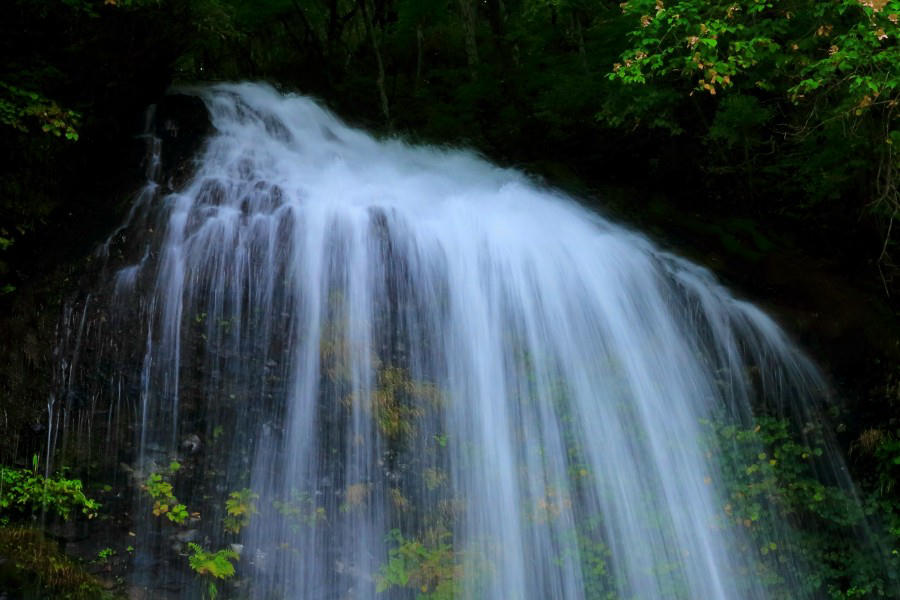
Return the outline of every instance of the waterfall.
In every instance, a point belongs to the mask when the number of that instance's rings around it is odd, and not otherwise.
[[[825,389],[815,368],[765,313],[728,293],[710,274],[514,170],[499,168],[468,152],[415,146],[396,140],[379,140],[346,125],[312,100],[253,84],[211,86],[195,91],[208,107],[214,131],[196,158],[191,177],[170,189],[152,180],[105,253],[120,261],[93,293],[91,306],[106,301],[108,313],[90,332],[103,348],[77,362],[92,365],[108,401],[105,442],[109,455],[124,455],[138,484],[155,472],[177,480],[173,492],[192,514],[180,527],[152,513],[149,499],[136,500],[136,576],[164,587],[190,576],[176,555],[189,553],[182,541],[239,551],[243,593],[254,598],[471,598],[510,599],[653,598],[766,598],[772,596],[761,574],[752,528],[732,519],[727,480],[732,464],[713,424],[752,427],[760,409],[808,421]],[[780,561],[781,589],[799,590],[807,566],[798,555]],[[797,525],[771,509],[772,549],[791,547]],[[818,465],[833,481],[844,480],[843,467],[836,457]],[[247,515],[227,513],[228,498],[244,505]],[[242,522],[223,531],[228,516]]]

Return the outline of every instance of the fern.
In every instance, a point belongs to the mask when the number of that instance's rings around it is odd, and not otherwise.
[[[198,544],[194,543],[189,543],[189,548],[194,552],[189,558],[189,564],[192,570],[200,575],[207,575],[219,579],[226,579],[232,577],[235,573],[235,568],[231,561],[239,558],[238,553],[230,549],[222,549],[215,552],[208,551]]]

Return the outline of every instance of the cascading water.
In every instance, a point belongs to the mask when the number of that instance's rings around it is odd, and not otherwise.
[[[215,127],[188,182],[167,196],[151,183],[118,236],[129,238],[119,253],[128,261],[108,286],[109,313],[94,335],[108,341],[94,362],[109,400],[108,421],[129,421],[138,450],[129,460],[139,482],[177,458],[182,465],[175,491],[188,510],[203,506],[178,539],[202,541],[209,550],[240,541],[244,593],[255,598],[556,598],[769,598],[756,570],[748,532],[728,521],[722,471],[730,467],[709,437],[705,422],[751,423],[754,406],[766,403],[802,413],[809,397],[822,391],[815,370],[763,313],[729,295],[708,274],[510,170],[500,169],[464,152],[411,147],[398,141],[379,141],[348,127],[306,98],[279,95],[265,86],[245,84],[200,89]],[[173,578],[166,519],[155,518],[141,500],[136,534],[138,579]],[[256,512],[228,532],[221,527],[230,493]],[[773,544],[788,545],[793,525],[781,519]],[[788,589],[805,567],[797,561],[782,566]]]

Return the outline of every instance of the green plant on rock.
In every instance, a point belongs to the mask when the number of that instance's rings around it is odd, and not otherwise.
[[[187,519],[189,515],[188,511],[185,505],[179,502],[173,493],[173,487],[171,483],[165,480],[161,474],[157,473],[151,473],[146,482],[144,487],[154,502],[152,510],[155,516],[160,516],[165,515],[169,521],[178,524],[183,524]]]
[[[294,490],[286,500],[273,500],[273,507],[288,523],[290,528],[295,531],[304,526],[313,527],[327,519],[325,508],[317,505],[309,493]]]
[[[95,518],[100,507],[99,503],[89,498],[84,494],[82,482],[77,479],[69,479],[61,475],[49,478],[37,473],[37,462],[36,457],[32,469],[0,466],[0,518],[9,519],[7,513],[11,511],[22,512],[41,510],[53,513],[64,519],[68,519],[74,511],[79,511],[89,518]]]
[[[188,558],[191,569],[199,575],[206,575],[218,579],[227,579],[235,575],[235,568],[231,561],[239,559],[238,553],[230,549],[221,549],[214,552],[208,551],[198,544],[194,543],[187,544],[193,553]]]
[[[586,597],[599,600],[615,600],[619,598],[616,591],[615,578],[611,572],[610,563],[612,552],[603,537],[602,519],[595,517],[583,520],[577,527],[565,532],[562,537],[561,552],[554,562],[559,567],[563,567],[568,563],[575,563],[579,565],[583,580]]]
[[[448,480],[448,476],[446,472],[438,468],[430,467],[423,470],[423,481],[428,491],[433,491],[444,485]]]
[[[389,552],[389,559],[376,576],[376,592],[381,593],[393,588],[408,589],[414,591],[418,600],[449,600],[459,595],[459,581],[462,574],[462,568],[450,544],[439,540],[435,545],[427,546],[420,541],[405,538],[400,531],[395,529],[388,533],[387,541],[396,545]],[[441,537],[449,537],[449,533]]]
[[[191,552],[188,556],[188,563],[192,571],[207,579],[203,596],[210,600],[214,600],[220,595],[215,581],[227,579],[235,575],[235,568],[232,562],[239,559],[239,553],[229,548],[212,551],[207,550],[197,543],[192,542],[187,544]],[[171,522],[181,525],[191,516],[184,504],[178,502],[174,494],[172,483],[168,481],[159,473],[151,473],[143,487],[154,501],[153,512],[156,516],[165,515]],[[256,502],[259,496],[248,488],[231,492],[225,502],[226,515],[223,521],[225,531],[231,533],[239,533],[242,528],[248,525],[251,516],[257,513]],[[168,471],[173,474],[183,467],[178,461],[171,461]],[[199,513],[193,513],[193,517],[198,517]]]
[[[855,451],[859,459],[872,461],[866,488],[871,491],[866,499],[868,511],[880,516],[883,543],[890,553],[890,564],[895,573],[900,573],[900,489],[895,485],[900,478],[900,432],[881,429],[868,429],[862,433],[857,441],[851,447],[851,452]]]
[[[441,400],[439,391],[434,385],[412,379],[406,369],[390,366],[378,371],[378,385],[372,395],[373,411],[380,430],[389,439],[402,439],[413,434],[416,427],[416,421],[425,415],[427,407],[439,405]]]
[[[247,488],[231,492],[226,502],[226,516],[223,521],[225,530],[231,533],[239,533],[241,529],[249,524],[251,516],[257,513],[255,502],[260,496]]]
[[[728,495],[723,501],[720,526],[739,530],[747,543],[736,551],[754,557],[752,578],[764,584],[774,597],[791,597],[796,594],[835,598],[857,597],[864,589],[868,595],[883,596],[896,586],[897,581],[886,581],[881,567],[888,559],[876,545],[848,545],[845,540],[854,539],[857,528],[868,527],[868,516],[884,511],[868,499],[860,506],[852,491],[819,478],[826,446],[822,431],[815,425],[807,424],[800,430],[784,419],[761,418],[751,427],[709,424],[714,432],[714,450],[722,468],[721,475]],[[796,524],[793,531],[784,531],[785,522]],[[793,571],[799,567],[804,576],[799,579]]]
[[[192,552],[188,559],[190,567],[195,573],[208,579],[205,594],[209,600],[215,600],[218,596],[218,589],[214,580],[227,580],[235,575],[235,568],[232,561],[239,559],[239,554],[232,549],[222,549],[212,552],[195,543],[187,544]]]
[[[109,561],[109,559],[116,555],[116,551],[109,547],[101,549],[97,554],[96,562],[101,563],[105,563]]]

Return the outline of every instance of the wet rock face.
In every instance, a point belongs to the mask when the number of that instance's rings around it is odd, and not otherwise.
[[[65,404],[66,410],[76,410],[85,396],[77,388],[64,394],[58,390],[62,373],[57,359],[66,345],[67,325],[61,325],[61,315],[72,312],[72,343],[78,336],[80,318],[91,321],[104,302],[95,296],[85,311],[83,290],[114,272],[142,251],[136,232],[151,225],[143,221],[111,238],[103,252],[96,251],[113,229],[121,225],[146,179],[147,160],[153,152],[144,133],[158,138],[159,164],[158,179],[163,194],[179,185],[193,172],[194,158],[212,126],[203,101],[183,94],[158,95],[155,108],[147,122],[146,106],[112,114],[86,129],[78,151],[85,154],[78,159],[91,168],[72,184],[68,172],[51,175],[60,186],[73,188],[66,197],[67,211],[54,215],[33,243],[26,238],[16,245],[25,258],[19,261],[21,280],[15,282],[17,290],[0,298],[0,406],[4,411],[7,436],[0,440],[0,464],[28,464],[33,454],[43,455],[47,440],[48,400],[55,393],[57,407]],[[111,142],[95,134],[114,127],[123,132]],[[86,339],[80,352],[95,352]]]
[[[161,168],[160,181],[172,187],[177,187],[190,173],[193,168],[192,158],[197,152],[206,137],[213,130],[207,109],[199,98],[182,94],[171,94],[163,97],[156,107],[154,133],[160,140],[164,150],[161,156]]]

